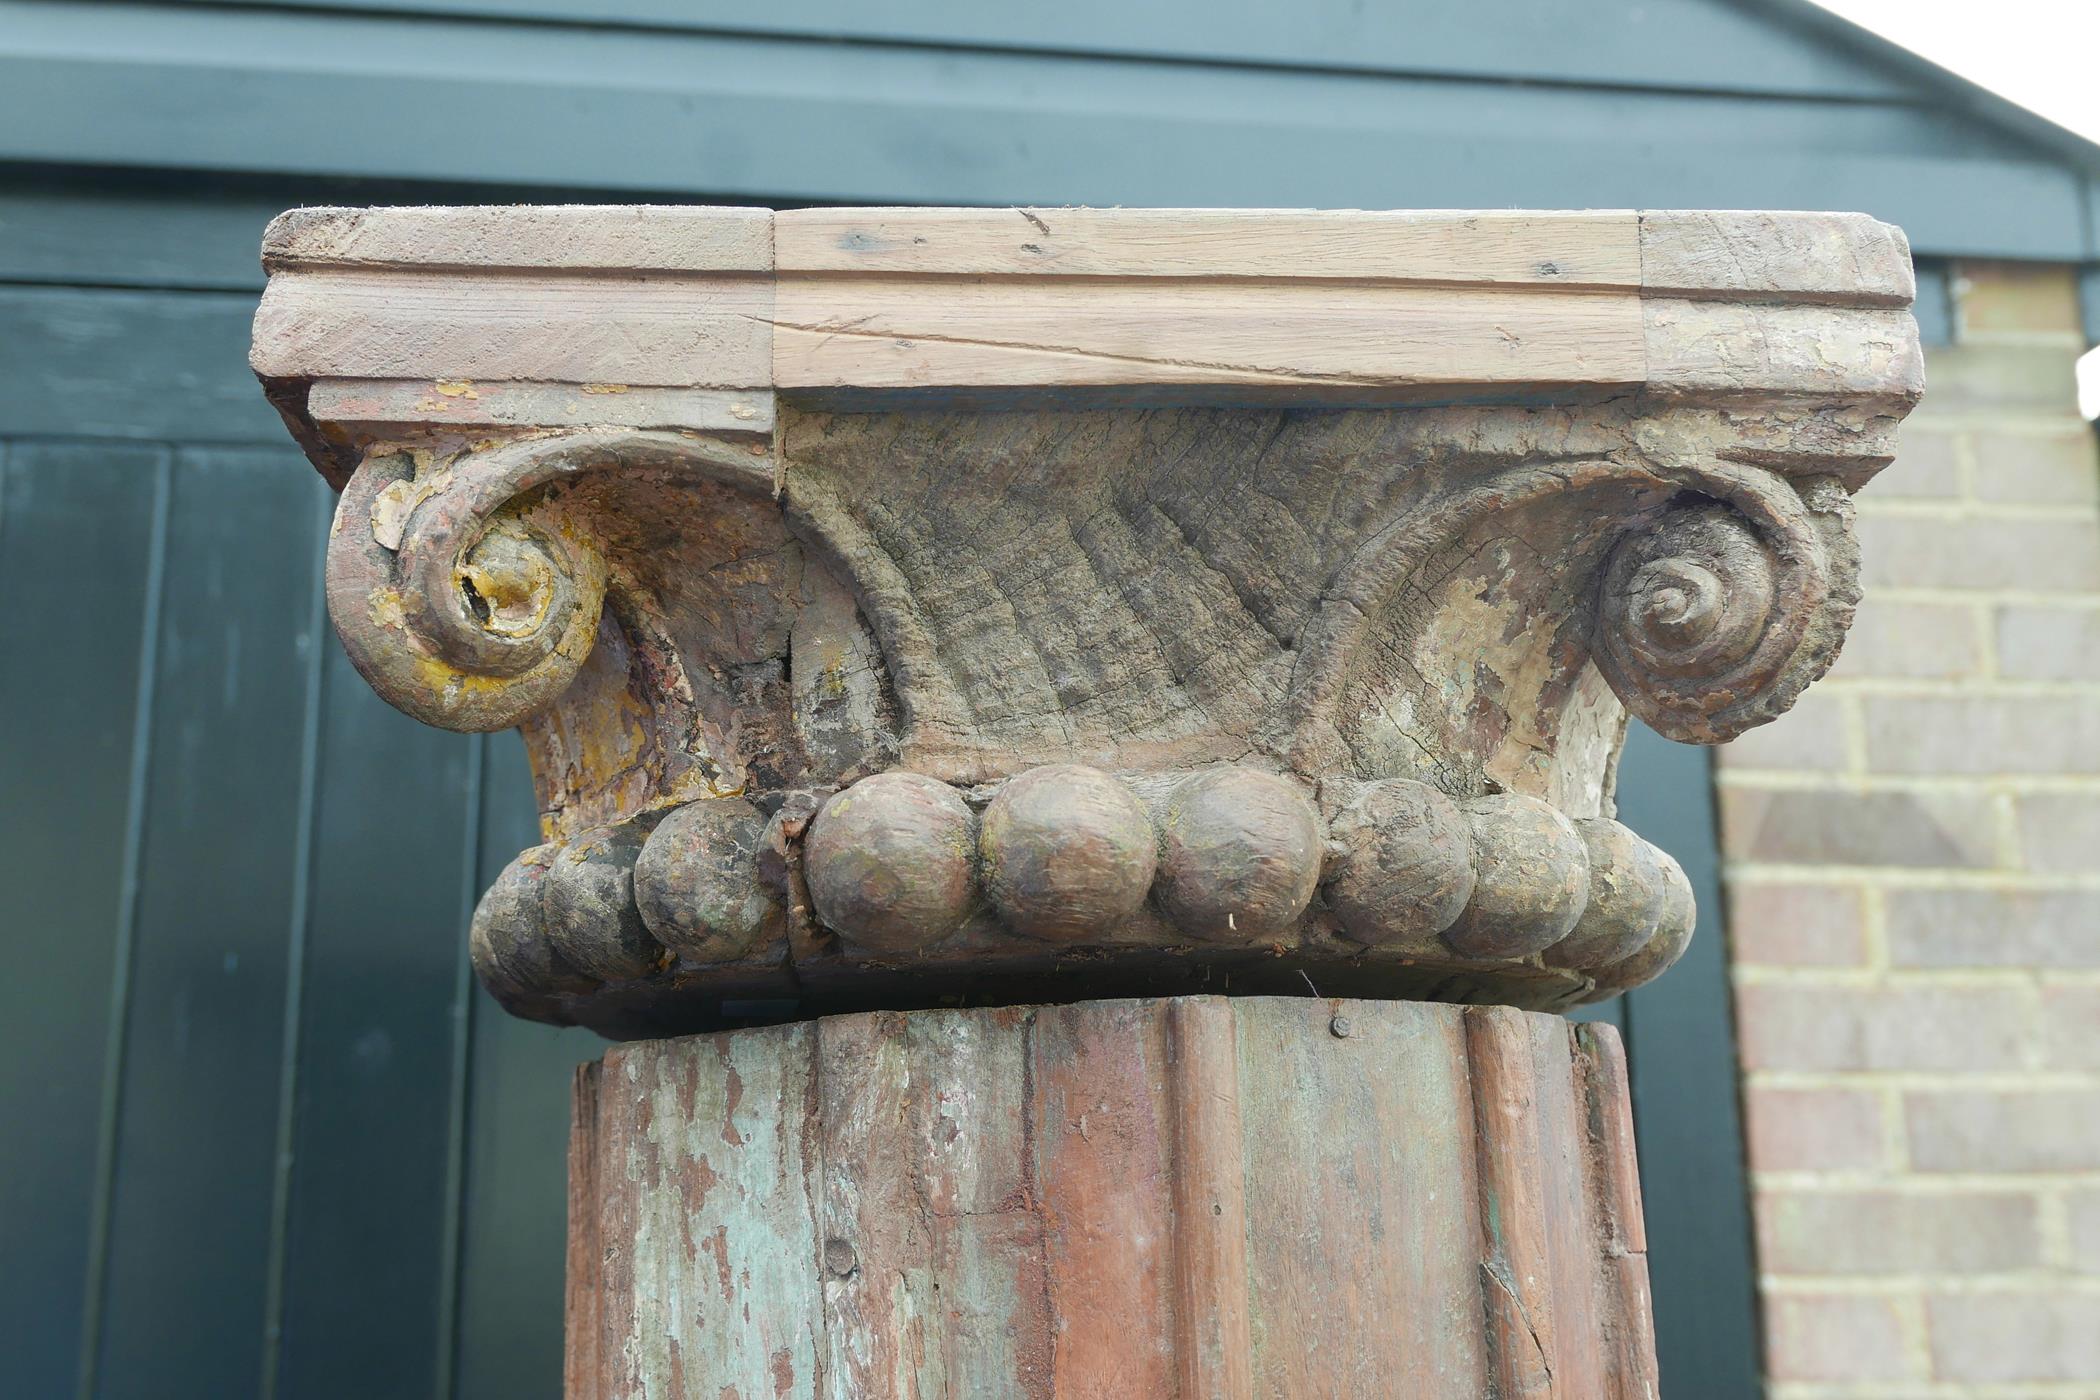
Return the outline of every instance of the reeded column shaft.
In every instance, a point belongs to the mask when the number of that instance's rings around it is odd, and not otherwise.
[[[579,1073],[573,1158],[577,1172],[569,1306],[570,1400],[683,1396],[1348,1397],[1436,1400],[1555,1396],[1573,1400],[1651,1400],[1656,1386],[1641,1219],[1622,1060],[1614,1032],[1542,1014],[1404,1002],[1198,997],[1024,1008],[868,1014],[625,1047]]]

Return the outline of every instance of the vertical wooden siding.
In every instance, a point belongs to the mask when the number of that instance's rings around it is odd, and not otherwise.
[[[0,1393],[39,1397],[552,1396],[558,1369],[564,1096],[571,1067],[597,1043],[508,1020],[470,994],[459,929],[484,880],[533,836],[533,804],[516,740],[440,735],[378,703],[341,657],[320,613],[316,569],[329,495],[290,448],[16,437],[0,447],[0,648],[0,917],[23,974],[0,981],[0,1271]]]

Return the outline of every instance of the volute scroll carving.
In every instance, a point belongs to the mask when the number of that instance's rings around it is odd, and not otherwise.
[[[554,702],[574,680],[594,645],[607,585],[607,564],[600,542],[571,499],[576,481],[593,473],[657,471],[723,483],[762,498],[772,490],[771,472],[742,449],[673,434],[596,432],[531,436],[439,457],[427,448],[375,449],[355,472],[341,495],[327,559],[327,597],[336,629],[359,672],[392,704],[428,724],[479,733],[513,727]]]
[[[1690,743],[1720,744],[1783,712],[1835,659],[1859,597],[1857,551],[1852,538],[1850,500],[1833,480],[1815,477],[1799,488],[1770,472],[1754,467],[1714,466],[1684,471],[1685,494],[1649,528],[1631,531],[1615,548],[1599,579],[1593,659],[1629,711],[1667,737]]]
[[[1399,996],[1556,1008],[1621,992],[1670,965],[1696,922],[1683,870],[1613,818],[1611,776],[1629,714],[1676,740],[1717,744],[1781,713],[1833,660],[1859,597],[1849,495],[1885,464],[1920,383],[1907,251],[1898,232],[1857,216],[1215,214],[1113,211],[736,211],[713,237],[710,211],[538,211],[530,250],[489,238],[499,211],[315,214],[273,233],[273,279],[258,320],[256,367],[325,471],[349,473],[328,554],[330,613],[358,670],[398,708],[446,729],[524,731],[547,838],[502,873],[476,916],[471,945],[483,981],[518,1014],[631,1036],[862,1007],[1225,990]],[[446,279],[449,299],[374,297],[373,290]]]

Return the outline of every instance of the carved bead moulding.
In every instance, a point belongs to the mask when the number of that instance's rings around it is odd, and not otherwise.
[[[1922,389],[1910,262],[1901,232],[1855,214],[528,208],[293,211],[270,228],[253,365],[311,459],[343,491],[328,554],[328,605],[350,657],[385,699],[426,722],[461,730],[523,730],[547,838],[501,874],[475,916],[473,957],[486,985],[519,1014],[636,1035],[855,1008],[1225,990],[1420,997],[1553,1008],[1612,994],[1660,972],[1691,933],[1691,892],[1673,859],[1612,820],[1611,779],[1628,712],[1676,740],[1719,743],[1785,710],[1835,657],[1859,593],[1849,496],[1892,458],[1896,427]]]

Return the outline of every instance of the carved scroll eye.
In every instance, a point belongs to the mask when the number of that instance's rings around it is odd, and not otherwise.
[[[1832,549],[1832,541],[1844,542],[1848,508],[1840,490],[1813,485],[1801,495],[1789,484],[1718,466],[1705,471],[1702,484],[1717,488],[1716,495],[1687,495],[1654,525],[1621,541],[1603,572],[1597,604],[1594,654],[1599,668],[1630,710],[1668,737],[1697,742],[1721,742],[1783,711],[1834,657],[1858,593],[1850,554]]]
[[[569,575],[555,568],[544,547],[545,539],[506,520],[500,523],[469,551],[456,573],[456,583],[470,612],[488,633],[503,638],[525,638],[544,632],[551,616],[576,601]]]
[[[603,597],[606,570],[596,551],[565,534],[549,505],[498,515],[476,539],[439,521],[410,520],[400,550],[400,566],[412,589],[424,639],[446,662],[476,674],[520,679],[551,663],[573,673],[587,651]]]
[[[426,723],[468,731],[506,728],[561,693],[570,684],[594,643],[608,572],[602,556],[566,518],[560,500],[535,487],[537,461],[499,450],[414,477],[405,458],[369,460],[346,491],[330,553],[330,607],[352,660],[388,701]]]
[[[1628,667],[1674,677],[1698,675],[1737,664],[1754,650],[1771,617],[1774,603],[1774,566],[1760,538],[1725,508],[1717,505],[1677,513],[1653,531],[1629,540],[1615,552],[1604,579],[1605,642]]]
[[[384,699],[424,722],[454,730],[485,731],[510,727],[558,697],[573,681],[595,642],[610,571],[575,483],[597,472],[651,470],[719,481],[759,495],[770,491],[771,474],[748,453],[700,440],[659,433],[581,433],[522,439],[419,469],[405,453],[374,456],[361,465],[344,492],[328,554],[330,612],[353,662]]]

